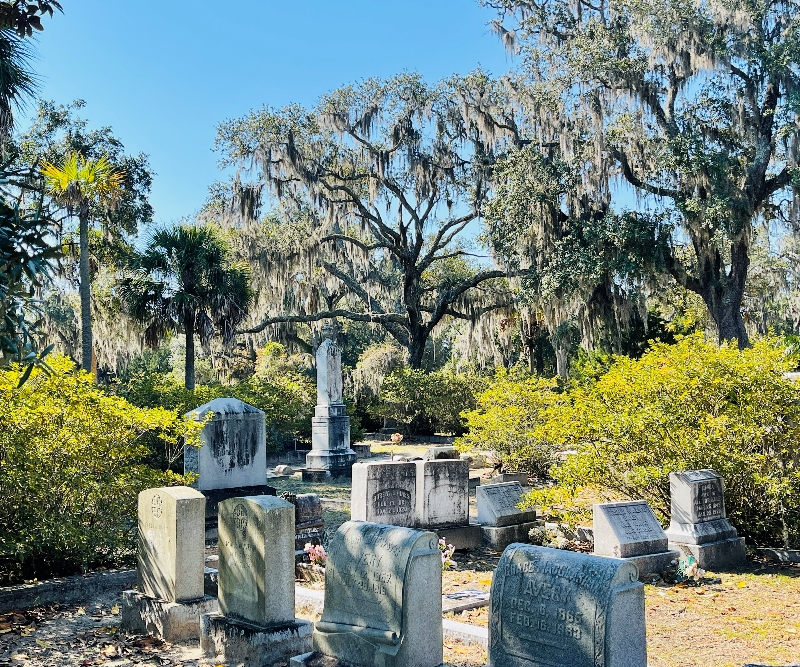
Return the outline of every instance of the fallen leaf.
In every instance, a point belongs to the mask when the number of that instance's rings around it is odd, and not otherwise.
[[[39,646],[43,648],[48,648],[51,646],[51,642],[36,638],[35,643]]]
[[[119,605],[116,604],[110,608],[112,609],[110,610],[112,615],[118,615],[120,611],[120,609]]]
[[[742,588],[746,587],[747,586],[746,582],[742,581],[740,581],[737,583],[737,587]]]
[[[786,628],[786,632],[793,633],[797,633],[797,630],[794,628]]]
[[[78,607],[78,608],[75,613],[76,616],[82,616],[86,614],[86,610],[85,607]]]
[[[478,582],[481,585],[491,585],[492,581],[492,579],[490,578],[485,578],[487,579],[483,579]]]
[[[700,590],[699,588],[696,592],[697,595],[703,595],[706,593],[706,589],[702,588]]]

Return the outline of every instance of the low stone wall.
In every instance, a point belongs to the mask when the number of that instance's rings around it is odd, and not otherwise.
[[[122,591],[132,587],[136,582],[136,570],[109,570],[82,575],[59,578],[33,583],[0,588],[0,613],[56,603],[63,604],[70,604],[84,601],[107,591]]]

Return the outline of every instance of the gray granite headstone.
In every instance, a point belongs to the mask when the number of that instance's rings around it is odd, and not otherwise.
[[[712,469],[670,473],[671,507],[671,521],[666,533],[671,547],[692,553],[701,567],[706,568],[737,564],[745,559],[745,548],[744,539],[737,536],[737,531],[726,518],[723,479]]]
[[[219,507],[219,570],[218,589],[220,613],[228,618],[262,627],[293,622],[295,609],[294,573],[295,567],[295,506],[285,500],[271,496],[254,496],[224,500]]]
[[[185,416],[200,420],[204,419],[208,413],[213,413],[212,420],[204,428],[201,434],[202,446],[198,449],[188,446],[184,447],[184,473],[199,473],[199,479],[192,485],[201,491],[265,485],[267,472],[265,417],[261,410],[234,398],[217,398],[190,412]]]
[[[678,561],[680,554],[676,551],[669,550],[667,537],[646,500],[623,502],[594,504],[593,512],[594,553],[598,555],[632,559],[637,566],[642,576],[665,571]]]
[[[647,667],[643,585],[637,581],[638,571],[632,562],[516,543],[505,549],[493,576],[489,622],[489,667]]]
[[[520,503],[523,492],[520,482],[506,482],[504,483],[480,485],[476,489],[476,496],[478,517],[478,523],[483,525],[500,527],[535,521],[536,517],[536,509],[521,510],[517,507]]]
[[[357,463],[352,467],[351,516],[353,520],[367,521],[401,526],[412,527],[416,522],[416,466],[414,462],[372,462],[370,463]]]
[[[313,635],[314,649],[349,664],[366,667],[438,667],[442,662],[441,581],[441,559],[436,537],[433,533],[401,527],[362,522],[351,521],[342,525],[331,540],[326,568],[324,612]]]
[[[429,528],[468,524],[469,502],[469,465],[467,461],[452,459],[428,460],[416,461],[416,523],[418,527]]]
[[[180,602],[202,598],[204,594],[205,498],[199,491],[185,486],[146,489],[138,494],[138,566],[139,590],[146,595],[168,602]]]

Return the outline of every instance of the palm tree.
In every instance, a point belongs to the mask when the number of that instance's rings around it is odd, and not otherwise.
[[[235,327],[245,319],[252,297],[249,266],[242,262],[232,262],[230,247],[219,229],[209,225],[183,225],[172,229],[161,230],[155,233],[144,252],[138,255],[134,263],[134,275],[125,278],[121,284],[121,293],[128,312],[146,326],[145,342],[155,348],[168,331],[184,332],[186,339],[185,385],[189,389],[195,388],[195,333],[203,346],[216,334],[221,334],[227,343],[233,340]]]
[[[104,155],[96,160],[87,159],[74,152],[66,156],[60,167],[48,162],[44,163],[42,171],[48,193],[64,206],[70,215],[77,215],[79,222],[79,289],[81,308],[82,368],[87,371],[91,371],[93,345],[92,334],[89,256],[89,232],[90,214],[93,206],[99,206],[110,209],[119,201],[125,172],[115,169]]]

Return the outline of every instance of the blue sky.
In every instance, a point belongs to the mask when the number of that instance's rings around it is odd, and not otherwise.
[[[475,0],[311,0],[304,2],[261,0],[247,3],[176,0],[65,0],[65,13],[47,20],[38,42],[35,68],[42,80],[40,96],[63,104],[79,98],[88,102],[82,113],[93,126],[111,125],[130,153],[146,152],[156,173],[151,200],[159,223],[169,223],[196,212],[205,200],[208,185],[220,178],[216,154],[212,152],[216,123],[266,105],[282,106],[293,102],[311,106],[321,94],[346,83],[372,76],[386,77],[401,71],[417,71],[430,80],[481,67],[498,76],[511,67],[500,41],[486,27],[493,14]]]

